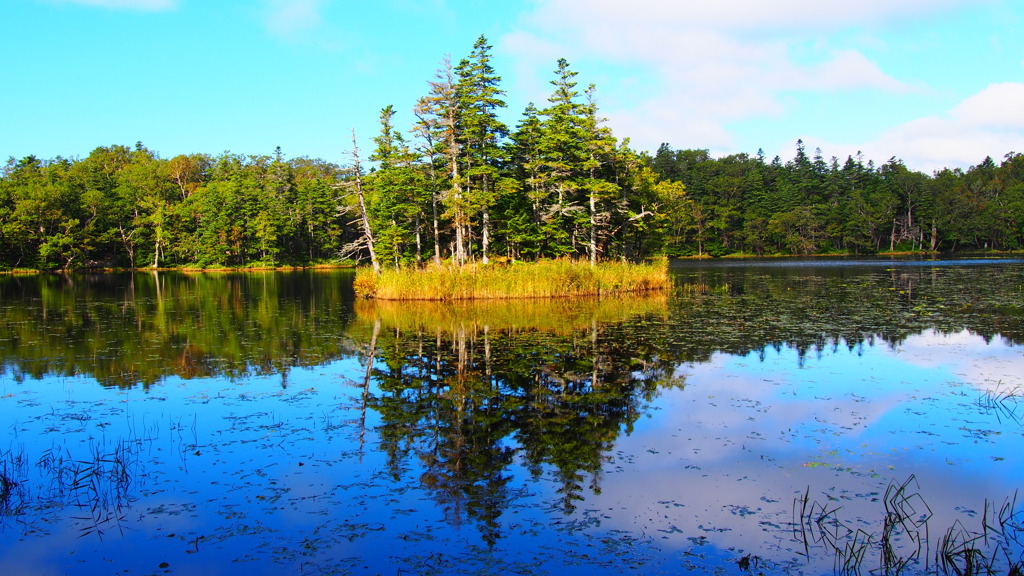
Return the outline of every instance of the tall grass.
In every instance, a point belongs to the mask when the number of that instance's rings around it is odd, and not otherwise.
[[[588,262],[559,259],[534,262],[492,265],[472,264],[460,267],[447,264],[435,265],[422,269],[386,269],[379,276],[367,269],[358,269],[354,288],[359,296],[384,300],[437,300],[441,301],[483,299],[551,298],[570,297],[597,297],[621,294],[638,294],[665,290],[670,287],[667,260],[663,259],[649,263],[603,262],[592,268]]]

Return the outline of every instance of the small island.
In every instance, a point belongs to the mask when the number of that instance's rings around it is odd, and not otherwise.
[[[632,263],[617,261],[602,262],[595,265],[585,262],[563,259],[521,263],[455,266],[449,265],[429,266],[423,269],[393,268],[376,273],[370,268],[359,268],[354,285],[357,296],[382,300],[433,300],[444,301],[490,299],[548,298],[575,297],[602,297],[653,293],[666,290],[670,285],[667,260],[662,258],[649,263]]]

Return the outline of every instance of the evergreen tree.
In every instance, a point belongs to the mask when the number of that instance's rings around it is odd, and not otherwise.
[[[389,105],[380,111],[381,132],[374,140],[376,147],[369,160],[379,163],[378,169],[367,177],[371,218],[377,237],[377,249],[380,256],[392,261],[396,267],[400,265],[404,244],[415,241],[415,259],[417,263],[422,262],[422,248],[421,225],[423,217],[424,194],[427,190],[420,171],[415,167],[417,157],[410,149],[401,133],[395,130],[392,121],[395,114],[394,108]]]
[[[509,133],[507,126],[498,119],[498,113],[507,106],[501,98],[505,94],[498,86],[501,80],[490,64],[490,46],[483,35],[475,43],[469,58],[462,61],[455,70],[458,80],[455,89],[457,104],[457,139],[459,143],[460,160],[463,164],[461,175],[465,182],[466,204],[470,217],[479,212],[481,219],[481,253],[483,262],[488,263],[491,235],[491,210],[501,192],[508,189],[512,181],[502,175],[499,167],[503,162],[504,150],[502,143]]]
[[[546,204],[546,210],[542,218],[542,231],[546,244],[543,251],[545,255],[558,256],[577,253],[580,227],[587,219],[579,194],[584,185],[583,181],[588,172],[586,167],[589,157],[588,109],[578,101],[579,94],[574,78],[578,74],[571,70],[565,58],[558,60],[557,77],[551,82],[555,89],[548,99],[550,105],[539,113],[542,119],[538,150],[537,190],[542,194],[542,203]]]

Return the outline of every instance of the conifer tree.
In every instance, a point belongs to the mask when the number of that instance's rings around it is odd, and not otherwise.
[[[429,83],[430,92],[418,101],[415,111],[418,118],[418,132],[432,142],[436,142],[437,160],[445,177],[440,199],[446,208],[444,216],[450,220],[454,235],[452,255],[456,264],[461,265],[468,261],[467,247],[469,215],[459,164],[461,144],[458,131],[459,108],[455,75],[447,55],[442,62],[442,66],[435,74],[435,79]],[[439,217],[435,215],[435,231]],[[435,182],[443,183],[439,177]]]
[[[374,140],[376,147],[369,160],[378,162],[378,169],[366,179],[372,193],[371,202],[371,213],[376,221],[378,255],[389,257],[397,268],[401,259],[404,245],[412,235],[416,248],[415,257],[418,264],[422,259],[422,244],[421,231],[423,194],[426,190],[421,174],[415,167],[417,156],[411,151],[402,134],[394,129],[393,120],[395,113],[393,106],[389,105],[380,111],[381,132]]]
[[[481,219],[481,250],[483,263],[488,263],[491,234],[490,213],[502,188],[507,188],[511,180],[502,176],[499,169],[504,150],[501,143],[509,134],[507,126],[498,118],[498,112],[507,106],[501,98],[505,93],[498,86],[501,80],[490,64],[490,46],[484,36],[479,36],[468,59],[463,59],[455,70],[457,75],[456,94],[458,108],[456,137],[460,146],[460,159],[463,164],[462,173],[468,199],[467,205],[470,215],[480,212]]]
[[[550,105],[540,112],[542,119],[542,129],[538,143],[539,155],[537,184],[548,206],[543,218],[543,232],[549,242],[548,250],[551,255],[560,256],[577,251],[578,219],[583,209],[579,202],[578,193],[582,185],[582,168],[588,157],[587,143],[589,135],[586,126],[587,110],[578,100],[579,92],[575,89],[576,83],[574,79],[577,73],[571,70],[565,58],[558,60],[557,78],[550,83],[556,88],[548,100]]]

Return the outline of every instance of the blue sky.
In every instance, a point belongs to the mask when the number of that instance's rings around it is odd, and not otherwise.
[[[618,138],[630,137],[633,149],[654,151],[662,141],[676,148],[708,148],[714,155],[742,152],[792,159],[797,139],[840,159],[859,151],[879,163],[895,155],[912,168],[928,172],[941,167],[970,167],[990,155],[999,162],[1008,151],[1024,152],[1024,14],[1024,2],[1017,0],[738,0],[715,2],[683,0],[537,0],[498,2],[475,0],[78,0],[3,0],[0,9],[3,84],[0,90],[0,157],[83,157],[99,145],[143,143],[165,157],[191,152],[269,154],[279,145],[287,157],[306,156],[347,163],[353,127],[364,150],[377,130],[379,109],[391,103],[399,112],[397,126],[406,128],[414,121],[410,110],[447,53],[456,62],[467,55],[479,34],[488,37],[509,106],[505,120],[514,126],[528,101],[545,104],[557,58],[567,58],[582,85],[595,83],[602,112]]]

